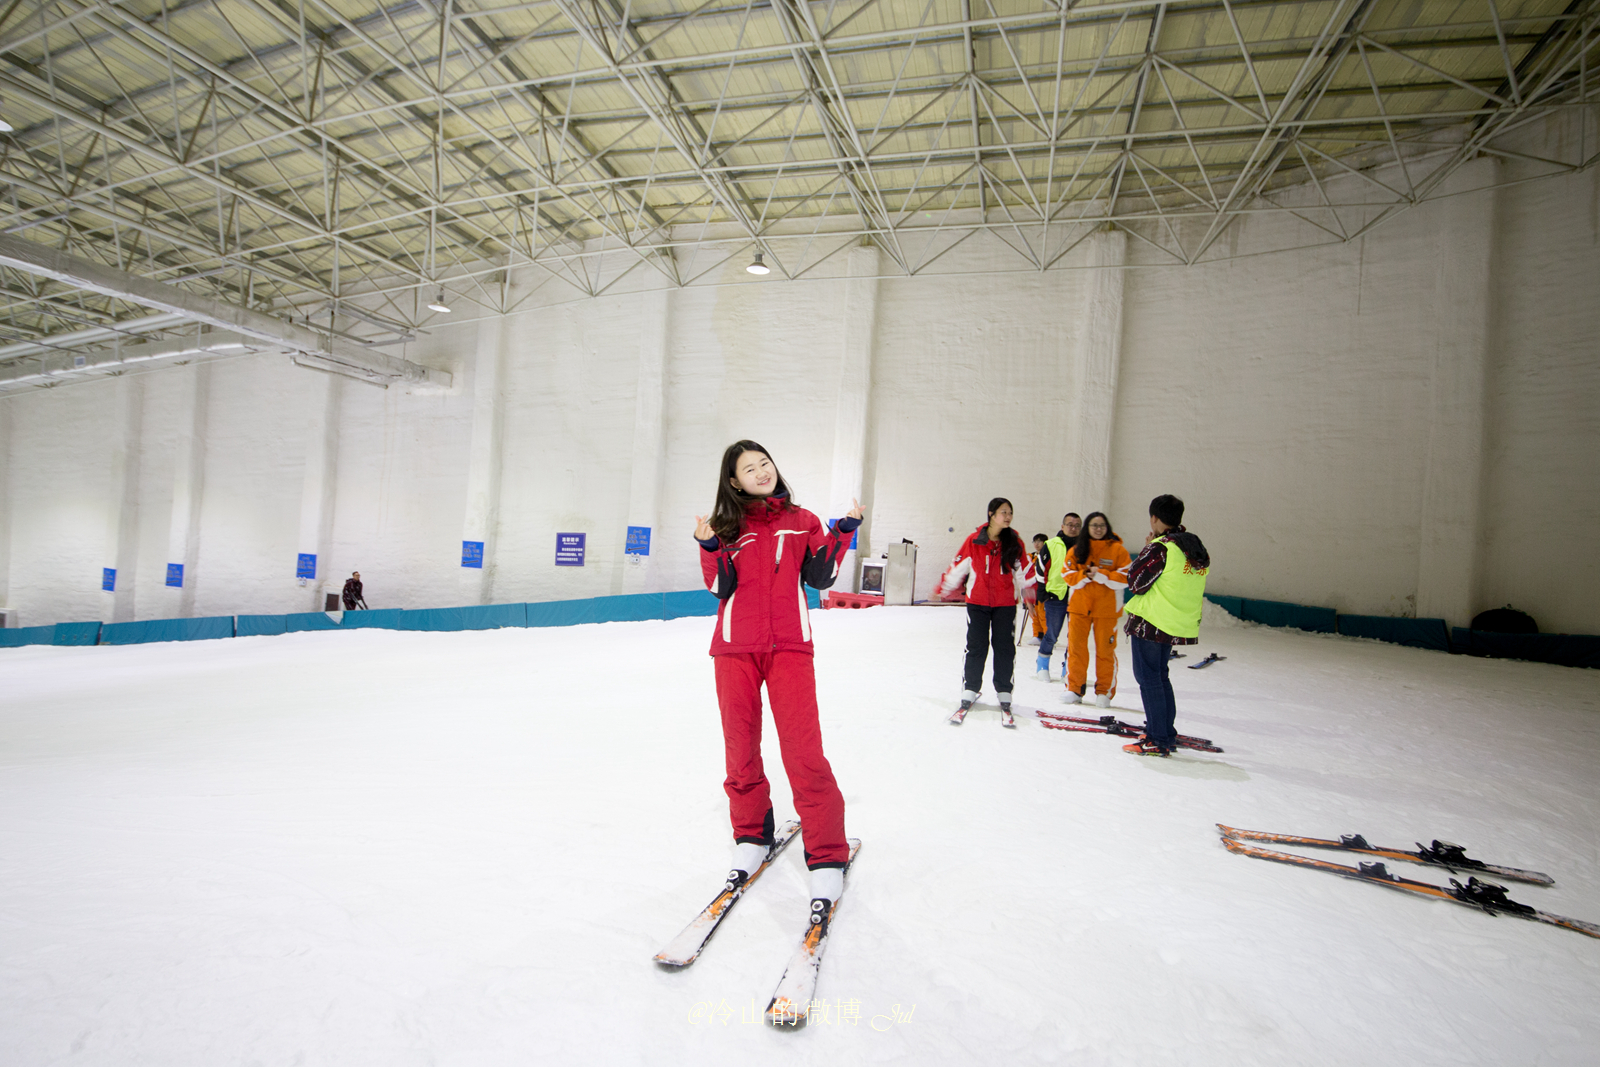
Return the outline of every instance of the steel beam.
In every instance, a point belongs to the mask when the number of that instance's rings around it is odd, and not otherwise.
[[[381,379],[385,383],[431,384],[448,387],[451,375],[324,336],[311,330],[277,318],[67,254],[15,236],[0,234],[0,264],[67,284],[188,317],[266,343],[292,350],[342,373],[365,380]]]

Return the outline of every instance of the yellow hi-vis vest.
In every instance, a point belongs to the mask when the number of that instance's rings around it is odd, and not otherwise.
[[[1063,569],[1069,548],[1059,532],[1047,541],[1046,548],[1050,556],[1049,572],[1046,582],[1046,591],[1064,602],[1068,599],[1069,587]]]
[[[1123,607],[1127,613],[1144,619],[1165,633],[1175,637],[1194,638],[1198,636],[1207,569],[1193,569],[1177,544],[1159,537],[1154,543],[1162,544],[1166,551],[1166,561],[1161,575],[1146,592],[1128,598]]]

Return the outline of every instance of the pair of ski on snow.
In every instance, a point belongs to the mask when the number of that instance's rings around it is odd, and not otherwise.
[[[808,1011],[816,989],[821,961],[840,901],[833,900],[825,915],[812,917],[799,946],[784,972],[765,1010],[765,1021],[778,1028],[797,1029],[805,1025]],[[760,865],[741,885],[727,887],[665,947],[653,959],[664,969],[681,970],[696,960],[733,907],[799,833],[801,823],[791,819],[780,828]],[[861,846],[859,839],[850,838],[849,854],[844,871],[846,881]]]
[[[1274,862],[1302,867],[1479,909],[1492,916],[1504,914],[1569,929],[1600,939],[1600,925],[1545,912],[1509,898],[1505,887],[1470,874],[1465,885],[1453,878],[1448,887],[1404,878],[1389,872],[1383,860],[1398,860],[1446,869],[1455,873],[1474,872],[1532,885],[1553,886],[1553,878],[1540,872],[1486,863],[1466,856],[1463,846],[1437,840],[1414,851],[1371,846],[1361,835],[1345,835],[1338,841],[1238,829],[1218,823],[1223,845],[1232,853]],[[1259,842],[1368,855],[1379,859],[1352,866],[1262,848],[1247,842]]]
[[[1108,715],[1095,718],[1072,716],[1036,709],[1029,709],[1045,728],[1071,731],[1102,733],[1134,739],[1144,738],[1144,728]],[[1224,751],[1209,739],[1180,733],[1176,739],[1177,746],[1207,752],[1219,753]],[[1001,707],[1002,726],[1015,728],[1015,717],[1010,709]],[[954,725],[961,725],[970,708],[964,707],[959,709],[947,720]]]

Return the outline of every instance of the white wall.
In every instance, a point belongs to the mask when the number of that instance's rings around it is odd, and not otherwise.
[[[944,274],[879,280],[754,281],[731,261],[713,275],[720,285],[537,306],[489,326],[442,327],[407,349],[407,358],[455,372],[454,390],[429,396],[326,380],[279,357],[253,357],[0,399],[6,420],[0,588],[25,625],[71,619],[312,610],[358,568],[375,608],[553,599],[698,585],[692,518],[710,508],[721,449],[741,436],[765,442],[804,504],[826,517],[842,512],[856,483],[869,510],[864,551],[909,537],[920,544],[923,589],[996,494],[1014,500],[1020,532],[1053,531],[1062,511],[1104,509],[1135,546],[1151,495],[1178,492],[1216,559],[1214,590],[1378,614],[1442,613],[1458,626],[1480,608],[1513,602],[1551,631],[1600,632],[1600,565],[1588,551],[1557,569],[1550,554],[1600,521],[1600,169],[1473,194],[1474,183],[1515,181],[1533,164],[1477,162],[1456,178],[1459,195],[1413,209],[1359,239],[1305,251],[1255,255],[1308,237],[1311,229],[1280,216],[1250,216],[1224,237],[1225,262],[1177,269],[1118,233],[1096,235],[1049,273],[982,274],[1017,257],[975,236],[939,261]],[[188,590],[161,585],[181,517],[184,424],[203,431]],[[328,528],[316,585],[298,586],[293,565],[317,519]],[[655,529],[652,558],[631,570],[622,553],[625,526],[644,514]],[[486,572],[462,574],[459,542],[475,522],[489,523]],[[588,533],[585,568],[554,567],[556,531]],[[100,592],[100,569],[130,559],[115,595]],[[868,248],[844,254],[857,278],[879,261]],[[1530,155],[1576,128],[1530,132]],[[330,515],[306,514],[323,473]],[[311,446],[335,419],[327,454]],[[533,290],[537,279],[513,274],[511,289]]]

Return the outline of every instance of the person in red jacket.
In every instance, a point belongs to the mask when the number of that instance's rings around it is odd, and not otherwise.
[[[1021,601],[1025,584],[1034,581],[1032,563],[1019,536],[1010,527],[1014,512],[1009,499],[995,498],[987,505],[988,521],[966,537],[953,562],[937,583],[934,595],[942,597],[965,585],[968,620],[963,692],[960,706],[949,722],[959,724],[980,694],[988,644],[994,653],[993,680],[1004,726],[1015,726],[1011,710],[1015,649],[1013,638],[1017,602]]]
[[[831,587],[863,513],[857,503],[831,533],[814,514],[797,506],[765,447],[743,439],[724,451],[713,514],[697,517],[696,532],[706,586],[721,601],[711,647],[725,746],[725,782],[735,843],[734,864],[728,886],[735,889],[759,868],[774,840],[775,820],[761,755],[762,685],[766,686],[782,758],[800,822],[811,883],[813,924],[823,924],[843,888],[843,869],[848,859],[843,798],[822,748],[813,664],[813,641],[803,583],[822,590]]]

